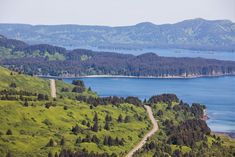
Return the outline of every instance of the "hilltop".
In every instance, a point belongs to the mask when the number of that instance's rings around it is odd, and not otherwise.
[[[235,51],[235,24],[228,20],[207,20],[199,18],[187,20],[173,24],[165,24],[159,25],[148,22],[145,22],[130,26],[115,27],[101,26],[73,25],[39,25],[17,24],[0,24],[0,33],[10,38],[19,39],[31,44],[37,44],[46,43],[71,49],[78,48],[95,48],[118,49],[135,49],[158,48],[175,48],[186,49],[201,50],[224,51]]]

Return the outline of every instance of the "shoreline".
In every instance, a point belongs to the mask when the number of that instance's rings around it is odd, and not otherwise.
[[[212,131],[213,134],[218,135],[223,135],[227,136],[232,139],[235,140],[235,133],[233,132],[222,132]]]
[[[182,76],[135,76],[119,75],[90,75],[74,76],[59,76],[43,75],[33,75],[37,77],[47,78],[51,78],[66,79],[84,78],[129,78],[146,79],[188,79],[203,78],[207,78],[224,77],[228,76],[230,77],[235,76],[235,74],[219,74],[215,75],[198,75]]]

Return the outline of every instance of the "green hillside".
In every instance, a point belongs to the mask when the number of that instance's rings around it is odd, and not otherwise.
[[[49,96],[50,98],[50,83],[48,79],[44,79],[22,74],[17,72],[14,72],[2,67],[0,67],[0,90],[8,89],[12,90],[21,91],[26,91],[39,94],[45,94]],[[60,96],[73,97],[73,98],[78,95],[92,96],[96,96],[96,94],[95,93],[90,91],[90,93],[87,89],[82,93],[75,93],[71,92],[72,90],[75,86],[71,84],[67,84],[60,80],[56,80],[56,82],[57,94]],[[61,92],[62,88],[65,88],[69,90],[68,92]],[[15,88],[11,87],[11,83],[12,85],[13,83],[17,86]]]
[[[170,101],[168,102],[155,102],[152,106],[154,115],[156,119],[158,119],[160,130],[153,136],[149,140],[142,149],[135,153],[134,157],[153,157],[151,156],[158,157],[168,156],[177,157],[197,157],[201,156],[206,157],[233,157],[235,153],[235,140],[225,135],[216,135],[210,131],[210,129],[203,120],[198,119],[198,115],[200,118],[200,111],[201,106],[198,104],[194,104],[190,107],[187,103],[181,102]]]
[[[86,89],[82,93],[72,92],[75,85],[67,85],[61,81],[56,81],[57,89],[57,99],[50,98],[50,88],[48,80],[25,75],[10,71],[0,67],[0,152],[0,156],[38,156],[44,157],[53,154],[58,154],[64,149],[68,150],[92,153],[92,152],[101,154],[106,153],[110,155],[114,152],[113,156],[124,156],[141,138],[147,131],[151,129],[151,125],[143,107],[123,102],[121,104],[111,103],[104,105],[95,105],[81,101],[76,100],[75,97],[79,96],[88,98],[92,100],[97,100],[96,94],[90,90]],[[38,95],[48,95],[48,97],[42,97]],[[120,121],[120,116],[122,117]]]
[[[99,97],[91,89],[87,89],[82,81],[78,80],[74,81],[73,84],[67,84],[62,81],[56,80],[57,98],[51,98],[50,93],[50,84],[49,80],[25,75],[0,67],[0,157],[13,157],[11,156],[34,157],[59,157],[75,156],[81,157],[85,156],[90,157],[108,157],[125,156],[143,137],[153,127],[142,104],[151,106],[155,117],[158,121],[159,129],[138,152],[133,155],[139,157],[148,156],[160,157],[162,156],[179,157],[214,156],[218,157],[225,156],[232,157],[235,153],[235,145],[234,141],[226,136],[214,135],[203,119],[205,106],[197,103],[190,105],[182,101],[174,94],[165,94],[153,96],[148,100],[141,102],[138,98],[134,97],[121,98],[117,97]]]
[[[37,93],[48,94],[49,96],[50,91],[49,80],[46,80],[29,76],[24,75],[16,72],[13,72],[5,68],[1,67],[0,68],[0,90],[7,89],[9,89],[11,83],[15,83],[16,85],[15,91],[16,90],[23,90],[32,92]]]

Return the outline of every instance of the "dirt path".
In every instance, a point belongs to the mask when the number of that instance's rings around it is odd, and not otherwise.
[[[51,95],[52,98],[56,98],[56,87],[55,80],[54,79],[50,79],[50,83]]]
[[[146,142],[149,137],[153,135],[157,130],[158,132],[158,126],[157,122],[154,117],[152,111],[151,107],[146,105],[144,107],[146,108],[147,112],[152,124],[153,124],[153,126],[152,130],[148,132],[138,144],[125,156],[128,157],[132,157],[134,153],[142,147],[143,147],[143,146]]]

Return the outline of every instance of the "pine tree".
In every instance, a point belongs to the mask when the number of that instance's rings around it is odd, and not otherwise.
[[[86,125],[87,124],[85,120],[82,120],[82,125]]]
[[[48,147],[52,147],[55,146],[55,143],[53,139],[50,139],[47,145]]]
[[[92,131],[98,132],[99,128],[98,125],[98,121],[95,121],[93,127],[92,126]]]
[[[82,141],[81,137],[79,137],[78,139],[77,137],[76,144],[80,144]]]
[[[125,120],[125,124],[126,123],[130,122],[130,116],[126,116],[124,122]]]
[[[65,142],[65,139],[63,137],[60,142],[60,145],[63,146],[64,146]]]
[[[110,130],[109,123],[107,120],[105,123],[104,129],[109,130]]]
[[[93,128],[92,126],[92,131],[98,132],[99,129],[98,124],[98,114],[96,112],[95,115],[93,119],[94,123]]]
[[[16,88],[17,87],[15,83],[11,83],[10,86],[12,88]]]
[[[88,121],[87,126],[89,129],[91,125],[90,126],[90,122],[89,123]]]
[[[99,143],[99,140],[96,135],[93,135],[91,141],[97,144]]]
[[[121,114],[120,114],[117,121],[120,123],[124,122],[123,121],[123,118]]]
[[[107,122],[111,122],[112,121],[112,117],[107,114],[105,118],[105,119]]]
[[[109,146],[113,146],[113,140],[111,136],[109,136],[108,139],[108,144]]]
[[[12,157],[14,156],[10,153],[12,152],[8,152],[6,156],[7,157]]]
[[[71,131],[75,134],[79,133],[80,132],[80,128],[76,123],[76,126],[72,127],[72,130]]]
[[[8,129],[6,133],[6,135],[12,135],[13,134],[11,130],[12,129]]]
[[[93,119],[94,122],[98,121],[98,114],[96,112],[95,115]]]
[[[52,152],[49,152],[48,155],[48,157],[53,157],[53,156]]]
[[[106,135],[104,138],[104,142],[103,143],[104,145],[108,145],[108,137]]]
[[[28,107],[29,106],[28,101],[25,101],[24,104],[25,107]]]
[[[57,151],[54,156],[55,157],[59,157]]]

